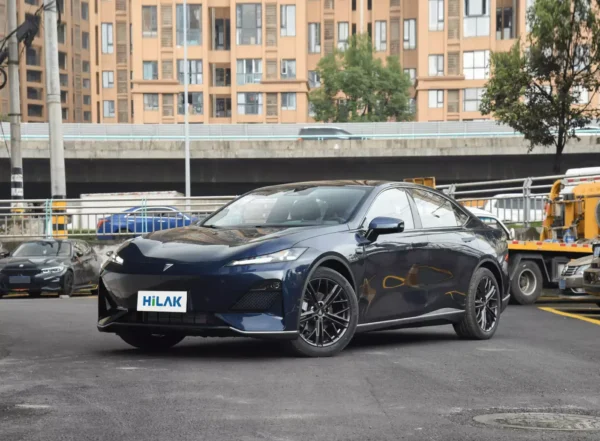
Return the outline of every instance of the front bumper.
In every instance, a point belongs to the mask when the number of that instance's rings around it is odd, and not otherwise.
[[[586,293],[596,296],[600,296],[600,268],[589,268],[585,270],[583,277],[583,287]]]
[[[139,329],[150,333],[175,333],[200,336],[248,336],[264,338],[291,339],[297,338],[299,304],[305,278],[303,270],[265,265],[252,272],[242,271],[238,268],[223,268],[216,274],[157,275],[151,274],[125,274],[106,270],[101,277],[98,298],[98,331],[118,333],[125,330]],[[138,291],[184,291],[188,293],[185,313],[152,312],[137,311]],[[275,292],[254,290],[268,281],[280,281],[280,290]],[[268,302],[262,301],[267,294],[272,300]]]
[[[28,283],[17,283],[11,282],[10,275],[0,274],[0,292],[5,293],[19,291],[61,291],[64,272],[57,274],[46,274],[40,273],[26,276],[30,278]]]

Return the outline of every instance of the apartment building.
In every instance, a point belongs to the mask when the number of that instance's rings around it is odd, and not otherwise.
[[[70,1],[56,0],[62,19],[58,27],[59,55],[62,112],[63,122],[92,122],[91,55],[90,21],[92,18],[88,1],[74,0]],[[43,15],[40,28],[31,46],[27,49],[20,45],[20,62],[19,71],[22,121],[27,122],[47,122],[45,64],[43,34]],[[42,4],[42,0],[18,0],[17,5],[18,16],[17,23],[23,23],[28,15],[34,14]],[[0,39],[7,35],[6,0],[0,0]],[[9,115],[9,84],[0,93],[0,115]]]
[[[186,14],[180,0],[58,0],[63,22],[59,26],[61,76],[64,122],[129,123],[182,123],[187,105],[191,123],[291,123],[312,121],[308,92],[321,85],[316,70],[319,59],[337,49],[344,50],[352,34],[367,33],[372,37],[377,57],[398,56],[405,71],[412,80],[416,121],[465,121],[485,118],[478,111],[483,87],[489,76],[490,52],[508,50],[518,38],[526,35],[525,11],[531,0],[188,0]],[[21,65],[22,112],[24,121],[46,121],[42,29],[29,50],[25,51]],[[19,0],[19,21],[36,9],[41,0]],[[184,97],[184,37],[188,47],[188,95]],[[6,88],[0,95],[0,114],[8,114],[8,96]],[[6,0],[0,0],[0,23],[4,17]]]

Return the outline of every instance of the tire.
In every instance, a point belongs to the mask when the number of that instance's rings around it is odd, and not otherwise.
[[[68,270],[63,277],[61,290],[60,291],[60,295],[64,295],[71,296],[73,292],[74,284],[74,275],[72,271]]]
[[[525,305],[533,304],[541,295],[544,281],[542,273],[537,263],[527,260],[522,260],[518,265],[511,280],[511,297],[516,304]]]
[[[185,335],[175,334],[159,335],[133,331],[131,332],[122,332],[117,335],[128,344],[143,351],[156,352],[168,350],[180,342],[185,338]]]
[[[41,297],[42,292],[40,291],[29,291],[28,293],[29,297],[33,298],[37,298]]]
[[[476,340],[486,340],[491,338],[497,330],[501,314],[501,308],[502,300],[498,282],[492,272],[485,268],[479,268],[473,275],[470,284],[465,303],[465,313],[461,321],[453,325],[455,331],[460,338]],[[480,319],[480,311],[482,308],[486,318],[482,325]],[[495,309],[495,321],[491,324],[487,321],[492,319],[492,313]],[[481,309],[482,299],[486,297],[490,298],[484,303]]]
[[[97,288],[90,290],[90,295],[94,296],[98,296],[99,292],[99,289]]]
[[[353,338],[358,321],[358,303],[355,291],[349,282],[340,274],[332,269],[319,267],[310,275],[304,291],[299,310],[299,337],[295,340],[287,341],[288,348],[295,356],[310,357],[331,357],[342,351]]]

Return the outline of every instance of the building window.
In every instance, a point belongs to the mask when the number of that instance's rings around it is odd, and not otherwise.
[[[262,78],[262,60],[258,59],[237,59],[237,84],[239,85],[260,83]]]
[[[188,113],[192,115],[203,115],[203,92],[189,92],[187,101],[188,109]],[[183,115],[185,114],[185,104],[186,100],[184,99],[185,95],[184,93],[180,93],[178,97],[178,114]]]
[[[296,60],[281,60],[281,78],[284,79],[295,79],[296,77]]]
[[[142,6],[142,34],[144,38],[152,38],[157,37],[157,6]]]
[[[589,93],[588,89],[587,89],[582,86],[574,86],[572,90],[573,90],[573,96],[575,99],[576,104],[585,105],[589,103]]]
[[[61,44],[65,44],[66,36],[66,25],[63,23],[59,23],[57,26],[57,34],[58,42]]]
[[[101,27],[102,37],[102,54],[111,54],[114,52],[113,29],[113,23],[102,23]]]
[[[58,60],[59,68],[63,70],[67,70],[68,69],[67,54],[63,52],[59,52],[58,55]]]
[[[280,23],[281,28],[280,35],[283,36],[296,36],[296,5],[281,5],[280,12],[281,10]]]
[[[496,36],[497,40],[503,40],[510,39],[514,38],[513,15],[513,7],[507,7],[505,8],[497,8],[496,21]]]
[[[349,23],[347,22],[338,22],[338,46],[337,44],[338,49],[342,51],[346,50],[348,46],[349,34]]]
[[[61,87],[68,87],[69,84],[68,79],[68,75],[66,74],[59,74],[59,79]]]
[[[83,104],[86,105],[91,105],[91,96],[89,95],[83,95]]]
[[[443,108],[444,102],[444,91],[442,90],[429,90],[428,93],[429,108]]]
[[[214,82],[213,86],[222,87],[231,86],[231,68],[215,68]]]
[[[83,120],[86,122],[91,122],[92,117],[91,116],[91,112],[89,111],[84,111],[83,114]]]
[[[61,90],[60,93],[61,99],[61,103],[66,104],[68,100],[68,92],[63,90]]]
[[[188,84],[203,84],[203,64],[202,60],[188,60]],[[184,84],[185,80],[185,65],[184,60],[179,59],[177,65],[178,75],[178,79],[180,84]]]
[[[469,112],[474,112],[479,111],[480,106],[482,97],[485,89],[483,88],[469,88],[465,89],[464,88],[463,105],[464,111]]]
[[[481,51],[463,52],[463,73],[466,80],[481,79],[487,79],[489,76],[489,50]]]
[[[104,71],[102,72],[103,88],[107,89],[110,88],[114,88],[114,72],[112,71]]]
[[[429,0],[429,31],[440,31],[444,30],[444,0]]]
[[[104,100],[103,103],[103,116],[106,118],[114,118],[115,116],[115,102],[112,100]]]
[[[317,88],[321,86],[321,79],[319,73],[316,71],[309,71],[308,73],[308,77],[309,87],[312,88]]]
[[[41,88],[31,87],[27,87],[27,98],[31,100],[43,100],[43,92]]]
[[[220,118],[231,117],[231,98],[216,98],[215,107],[214,117]]]
[[[158,62],[156,61],[143,61],[143,80],[158,80]]]
[[[296,110],[296,93],[282,93],[281,96],[281,110]]]
[[[202,45],[202,20],[201,5],[197,4],[187,4],[187,43],[189,45]],[[178,46],[182,46],[184,42],[184,32],[183,5],[179,4],[176,6],[177,44]]]
[[[308,23],[308,53],[321,53],[321,23]]]
[[[89,33],[84,31],[83,33],[82,31],[82,48],[85,49],[89,49]]]
[[[86,2],[81,2],[81,19],[84,20],[88,20],[89,18],[89,4]]]
[[[85,73],[89,73],[90,71],[90,65],[89,61],[84,61],[86,60],[82,61],[82,72]]]
[[[463,33],[465,38],[483,36],[488,36],[490,32],[489,0],[464,0],[464,31]]]
[[[27,47],[26,50],[26,65],[31,66],[41,66],[41,52],[39,48],[31,47]]]
[[[85,78],[83,79],[82,80],[82,87],[89,90],[90,88],[90,79]]]
[[[68,120],[68,108],[63,108],[61,109],[62,113],[62,119],[64,120]]]
[[[375,51],[387,51],[387,21],[375,21]]]
[[[145,93],[143,96],[144,106],[144,110],[151,111],[158,111],[159,107],[159,95],[155,93],[150,93],[152,94]]]
[[[407,50],[411,50],[416,49],[416,19],[409,19],[404,21],[403,49]]]
[[[28,104],[27,110],[28,116],[33,117],[42,117],[43,115],[43,105],[32,104]]]
[[[261,115],[263,111],[263,101],[261,93],[237,93],[237,99],[238,115]]]
[[[405,74],[409,76],[410,80],[412,85],[414,85],[416,80],[416,69],[412,68],[405,68],[404,71]]]
[[[429,76],[444,76],[444,55],[429,55]]]
[[[238,45],[262,45],[262,15],[261,4],[236,4],[236,41]]]
[[[37,6],[39,5],[39,0],[25,0],[25,3],[30,5]]]

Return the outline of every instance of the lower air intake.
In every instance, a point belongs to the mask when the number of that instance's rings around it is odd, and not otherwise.
[[[269,310],[280,297],[281,291],[250,291],[240,298],[233,306],[230,310],[237,311],[257,312]]]

